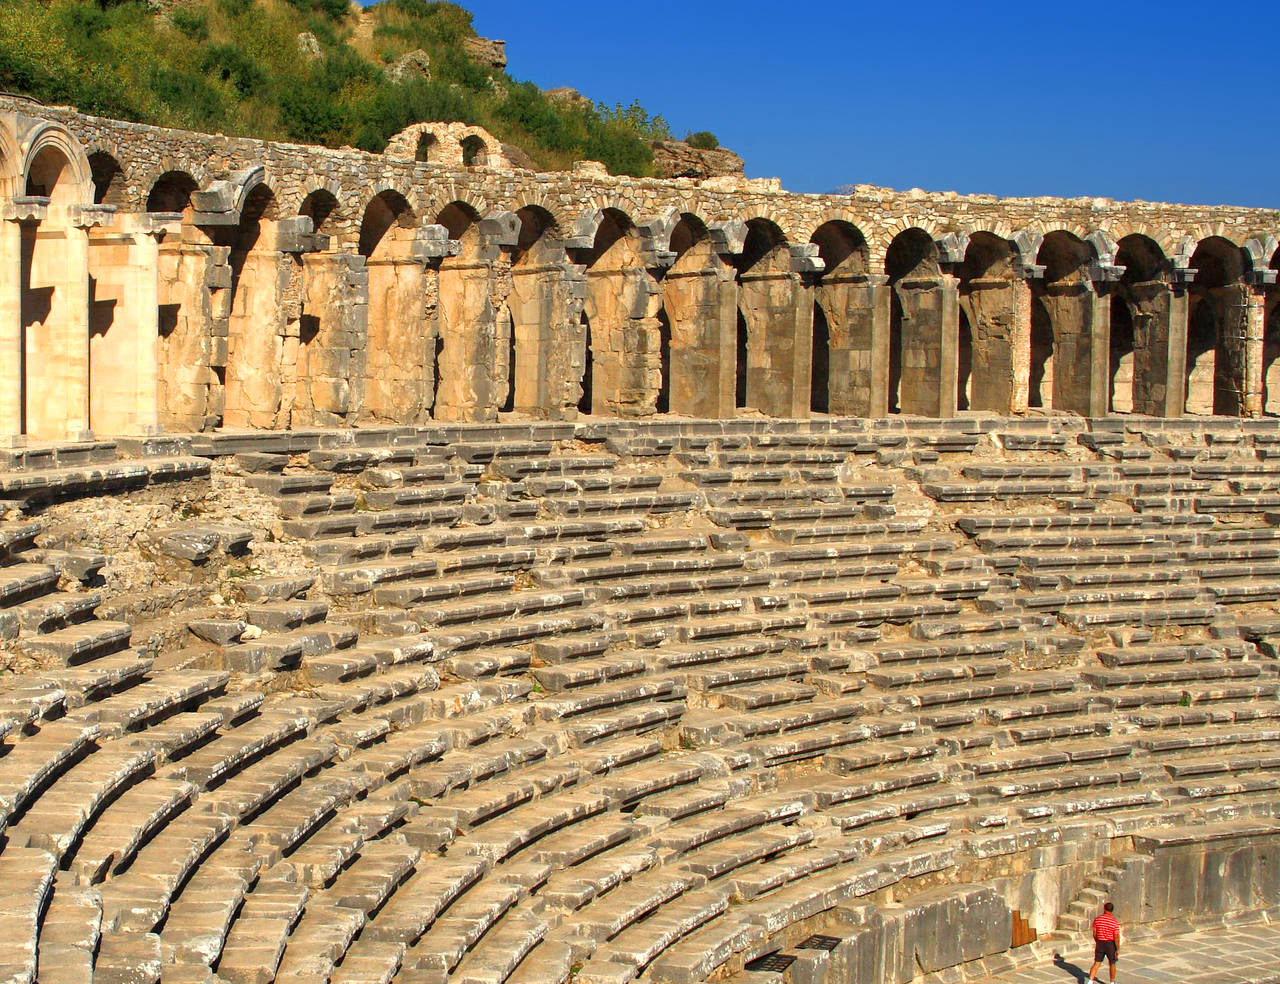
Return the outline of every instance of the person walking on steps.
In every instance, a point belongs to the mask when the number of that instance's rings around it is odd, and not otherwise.
[[[1109,900],[1104,906],[1104,911],[1093,920],[1092,929],[1095,943],[1094,962],[1089,974],[1088,984],[1096,984],[1097,973],[1104,959],[1108,960],[1110,981],[1115,984],[1116,978],[1116,967],[1121,936],[1120,924],[1113,914],[1114,906]]]

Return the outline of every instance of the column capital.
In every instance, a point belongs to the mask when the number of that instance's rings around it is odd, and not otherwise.
[[[4,221],[22,222],[27,221],[42,221],[46,218],[49,206],[49,198],[40,196],[16,196],[4,202],[2,217]]]
[[[91,228],[108,226],[114,222],[117,214],[116,206],[100,205],[74,205],[67,207],[67,216],[70,223],[77,228],[87,230]]]

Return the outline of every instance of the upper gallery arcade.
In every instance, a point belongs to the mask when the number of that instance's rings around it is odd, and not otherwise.
[[[770,181],[617,179],[586,163],[565,174],[513,169],[487,132],[455,124],[418,124],[377,155],[173,131],[101,119],[0,96],[0,442],[227,428],[325,427],[492,420],[505,411],[533,418],[638,417],[664,413],[723,418],[748,410],[774,416],[912,414],[944,418],[965,409],[1007,414],[1042,408],[1078,413],[1257,415],[1280,411],[1280,215],[1262,210],[1086,200],[1008,199],[861,188],[853,196],[789,194]]]

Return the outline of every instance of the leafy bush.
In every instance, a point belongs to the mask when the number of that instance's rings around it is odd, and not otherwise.
[[[698,131],[686,135],[685,142],[690,146],[696,149],[705,150],[713,150],[718,149],[720,145],[717,137],[712,133],[708,131]]]
[[[179,8],[172,11],[171,20],[175,28],[188,38],[195,41],[203,41],[208,39],[209,35],[208,17],[203,13],[186,8]]]
[[[265,74],[253,58],[233,44],[212,44],[206,49],[202,65],[202,71],[213,74],[225,82],[230,81],[242,96],[250,95],[266,82]]]

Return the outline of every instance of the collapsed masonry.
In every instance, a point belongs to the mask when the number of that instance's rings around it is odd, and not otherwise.
[[[1258,416],[1280,404],[1276,218],[1270,211],[1094,200],[1016,200],[858,188],[850,195],[797,195],[736,175],[664,180],[615,178],[585,161],[571,173],[539,174],[515,166],[519,153],[472,126],[421,123],[398,136],[381,156],[127,125],[5,96],[0,123],[0,435],[12,440],[185,431],[495,420],[501,412],[549,420],[672,414],[700,417],[912,414],[946,418],[963,409],[1015,414],[1039,407],[1095,417],[1111,412]]]

